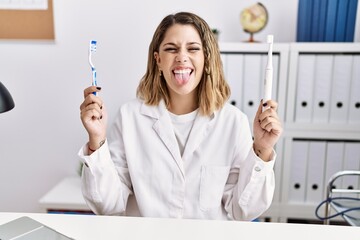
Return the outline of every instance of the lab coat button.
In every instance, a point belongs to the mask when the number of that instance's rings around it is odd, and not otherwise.
[[[254,169],[256,172],[260,172],[261,170],[262,169],[258,166],[257,165]]]

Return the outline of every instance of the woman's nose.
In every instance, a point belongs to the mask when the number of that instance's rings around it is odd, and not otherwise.
[[[175,59],[177,61],[175,62],[183,63],[181,62],[186,62],[188,61],[188,57],[185,53],[181,51],[181,52],[178,53]]]

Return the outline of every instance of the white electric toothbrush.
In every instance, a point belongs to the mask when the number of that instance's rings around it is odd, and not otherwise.
[[[264,94],[263,103],[265,103],[269,100],[271,99],[272,88],[273,72],[272,56],[273,46],[273,35],[268,35],[267,38],[267,42],[269,45],[268,56],[266,70],[265,74],[264,89]],[[268,106],[266,106],[262,108],[262,111],[264,111],[270,107]]]
[[[96,74],[96,70],[94,65],[92,61],[92,53],[95,53],[96,51],[97,45],[96,47],[97,41],[93,40],[91,40],[89,44],[89,52],[88,56],[89,58],[88,60],[91,67],[92,73],[92,86],[97,86]],[[92,94],[97,95],[97,93],[95,92]]]

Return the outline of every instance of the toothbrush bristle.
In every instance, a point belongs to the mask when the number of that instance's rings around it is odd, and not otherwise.
[[[96,47],[97,41],[93,40],[91,40],[90,43],[90,51],[95,52],[96,52]]]
[[[273,42],[273,35],[267,35],[267,43],[272,44]]]

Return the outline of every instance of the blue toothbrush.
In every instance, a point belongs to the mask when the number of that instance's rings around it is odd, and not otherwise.
[[[97,86],[96,74],[96,70],[94,65],[92,61],[92,53],[95,53],[96,51],[97,45],[96,47],[97,41],[93,40],[91,40],[89,44],[89,63],[91,67],[92,73],[92,86]],[[92,94],[97,95],[97,93],[95,92]]]

